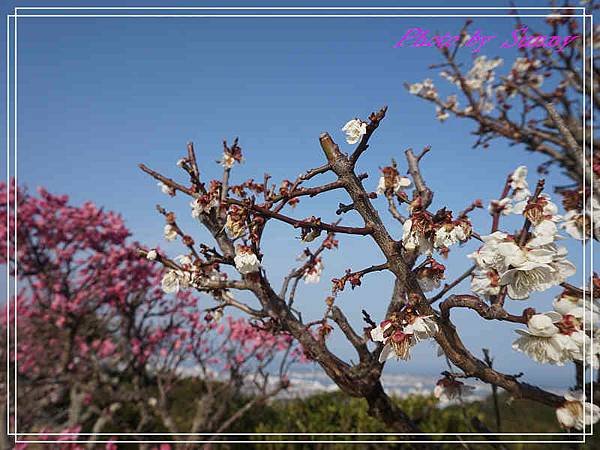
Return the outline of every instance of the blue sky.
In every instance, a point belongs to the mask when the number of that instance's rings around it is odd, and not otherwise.
[[[404,168],[403,150],[431,145],[432,151],[423,161],[423,172],[435,195],[435,206],[461,210],[474,199],[498,198],[506,174],[522,163],[533,169],[544,160],[499,140],[486,150],[473,150],[472,124],[451,119],[440,125],[430,105],[408,94],[402,85],[429,77],[447,93],[448,85],[427,66],[440,60],[435,49],[392,48],[408,27],[415,26],[456,34],[464,18],[19,18],[18,29],[18,181],[32,188],[42,185],[54,192],[69,194],[76,204],[88,199],[122,213],[135,239],[149,246],[159,245],[174,254],[180,249],[161,240],[162,221],[153,208],[156,202],[179,213],[187,230],[199,240],[203,234],[189,215],[188,199],[162,196],[155,182],[137,169],[141,161],[169,176],[185,179],[174,164],[185,153],[186,142],[194,141],[205,179],[218,176],[222,140],[238,136],[247,161],[233,172],[235,181],[270,173],[277,182],[323,163],[318,144],[318,133],[328,130],[347,152],[353,148],[344,143],[340,127],[354,116],[366,118],[370,112],[388,104],[390,111],[360,163],[360,170],[372,174],[365,184],[375,190],[379,168],[395,157]],[[524,371],[528,381],[567,386],[572,383],[572,369],[540,366],[510,349],[514,326],[478,320],[473,314],[460,312],[454,316],[462,336],[474,353],[487,346],[497,358],[497,367],[510,373]],[[369,239],[341,238],[340,250],[327,255],[322,284],[301,289],[296,303],[309,319],[321,314],[330,279],[341,275],[346,268],[360,269],[383,260]],[[376,319],[383,315],[391,290],[391,277],[374,275],[363,280],[363,288],[341,294],[337,300],[360,329],[360,310],[365,307]],[[283,278],[304,246],[287,226],[275,223],[269,226],[264,259],[271,281]],[[484,48],[483,54],[505,58],[505,71],[515,56],[513,51],[499,48],[500,41],[509,38],[513,23],[511,18],[477,18],[475,29],[500,36]],[[410,364],[391,362],[385,369],[391,372],[435,373],[445,369],[445,363],[427,343],[419,345]],[[306,201],[290,214],[300,218],[314,214],[332,222],[338,202],[347,200],[342,193]],[[450,281],[468,266],[464,255],[477,248],[474,242],[453,253],[446,264]],[[525,303],[509,302],[512,311],[519,311],[525,306],[548,309],[554,292],[546,292]],[[482,235],[489,229],[489,216],[482,210],[472,217]],[[354,356],[335,333],[330,344],[344,355]],[[546,178],[550,186],[562,183],[565,179],[555,172]],[[574,261],[581,261],[581,247],[568,245]],[[351,213],[344,218],[347,224],[361,223]],[[538,24],[540,19],[523,19],[526,24]],[[383,199],[376,202],[387,218]],[[398,235],[398,226],[389,220],[392,232]],[[473,56],[465,51],[461,57],[467,62]],[[539,1],[519,4],[543,6]]]

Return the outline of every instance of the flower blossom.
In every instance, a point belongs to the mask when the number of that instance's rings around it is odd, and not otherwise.
[[[499,276],[497,272],[493,269],[483,270],[485,269],[474,269],[471,282],[471,290],[475,293],[483,296],[486,298],[493,296],[498,295],[500,291]]]
[[[163,193],[170,196],[175,196],[175,190],[171,187],[167,185],[162,182],[158,182],[157,184],[160,188],[162,192]]]
[[[410,251],[419,251],[419,253],[424,254],[431,255],[433,248],[432,244],[419,227],[413,225],[418,225],[417,222],[413,222],[413,219],[407,219],[403,225],[403,232],[402,241],[404,248]]]
[[[457,223],[448,223],[443,225],[439,228],[436,231],[433,244],[435,248],[447,248],[454,244],[465,242],[470,238],[472,230],[470,223],[464,220],[462,220]]]
[[[570,209],[563,217],[563,221],[560,225],[560,228],[565,230],[572,238],[579,240],[584,240],[592,236],[596,239],[600,239],[600,202],[593,196],[588,200],[588,204],[584,215],[583,209]],[[592,223],[594,227],[592,231]]]
[[[195,198],[190,204],[192,209],[191,216],[197,219],[203,214],[208,214],[213,208],[217,208],[219,205],[219,199],[212,195],[208,194]]]
[[[236,248],[236,255],[234,258],[234,262],[237,269],[241,274],[247,274],[257,272],[260,270],[260,262],[257,257],[253,252],[250,247],[239,245]]]
[[[168,270],[163,276],[161,283],[162,290],[166,293],[176,293],[185,288],[189,287],[191,283],[191,275],[189,272],[180,270]]]
[[[303,277],[305,284],[315,284],[319,283],[322,272],[324,268],[321,258],[316,258],[315,262],[309,267],[304,271]]]
[[[562,320],[562,316],[555,312],[549,312],[544,314],[535,314],[528,321],[526,330],[518,329],[514,331],[521,335],[512,345],[513,349],[525,353],[535,361],[539,363],[548,363],[561,366],[567,361],[572,360],[572,353],[578,350],[577,346],[568,335],[561,333],[557,323]]]
[[[470,393],[476,388],[474,386],[466,385],[460,381],[448,377],[444,377],[437,382],[435,387],[433,393],[435,397],[442,401],[448,401],[468,395]]]
[[[600,421],[600,407],[594,404],[585,401],[585,397],[581,391],[575,391],[564,394],[565,401],[563,405],[556,409],[556,416],[558,421],[563,428],[570,429],[574,428],[582,431],[585,427]]]
[[[177,230],[174,226],[170,224],[166,224],[164,228],[164,238],[168,241],[172,241],[176,239],[178,235]]]
[[[376,192],[380,195],[384,195],[388,192],[398,193],[412,184],[409,178],[400,176],[396,168],[392,166],[382,168],[382,175],[379,180]]]
[[[356,118],[347,122],[342,128],[346,135],[346,142],[349,144],[355,144],[360,141],[367,131],[367,124],[361,120]]]
[[[436,262],[433,258],[429,263],[429,264],[421,268],[416,271],[416,275],[417,281],[423,292],[428,292],[433,290],[439,288],[441,284],[441,280],[444,278],[445,266]]]
[[[149,261],[154,261],[157,257],[158,255],[156,250],[152,249],[153,250],[148,251],[146,255],[146,259],[151,260]]]
[[[379,361],[382,362],[394,357],[398,359],[406,360],[410,359],[410,349],[420,341],[433,337],[438,331],[438,326],[435,320],[430,316],[420,316],[414,312],[411,308],[406,308],[399,313],[392,314],[389,319],[382,322],[370,331],[371,339],[375,342],[382,342],[384,345],[379,357]]]

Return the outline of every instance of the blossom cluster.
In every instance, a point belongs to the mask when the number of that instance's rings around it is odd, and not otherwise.
[[[401,312],[392,314],[377,326],[371,329],[370,333],[371,339],[375,342],[380,342],[384,344],[378,360],[382,362],[394,357],[405,360],[410,359],[410,349],[420,341],[434,337],[438,333],[439,328],[435,320],[432,316],[420,316],[410,307],[405,307]]]
[[[471,285],[473,292],[488,297],[498,295],[503,287],[506,287],[508,296],[516,300],[527,299],[533,291],[543,291],[562,283],[576,272],[576,268],[567,258],[567,249],[556,244],[561,239],[556,223],[561,220],[556,205],[550,201],[549,196],[542,194],[533,199],[526,180],[527,168],[521,165],[511,176],[511,184],[512,194],[491,203],[489,211],[493,214],[519,214],[532,224],[532,231],[524,230],[516,234],[510,234],[499,231],[481,237],[483,244],[477,251],[469,255],[476,265]]]
[[[468,218],[462,216],[453,221],[452,212],[443,209],[435,214],[432,214],[427,211],[419,209],[412,214],[410,218],[405,221],[403,225],[403,231],[402,242],[405,249],[411,251],[415,251],[420,254],[431,255],[434,249],[444,253],[453,245],[463,243],[470,239],[472,232],[472,227]]]
[[[521,335],[513,344],[513,349],[524,353],[537,362],[561,365],[569,361],[578,361],[593,369],[598,369],[600,365],[599,359],[600,349],[600,333],[598,332],[599,318],[598,312],[591,310],[591,305],[585,303],[582,295],[567,289],[554,300],[553,305],[554,310],[543,314],[534,314],[529,318],[526,329],[517,329],[516,332]]]

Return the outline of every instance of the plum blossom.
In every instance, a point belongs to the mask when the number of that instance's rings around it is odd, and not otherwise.
[[[483,296],[487,298],[500,294],[499,274],[493,269],[486,270],[482,269],[477,269],[473,271],[471,283],[471,290],[475,293]]]
[[[581,213],[574,210],[569,210],[564,216],[564,221],[560,225],[561,229],[563,229],[573,238],[577,240],[585,240],[586,236],[584,229],[584,215]]]
[[[168,241],[172,241],[176,239],[178,235],[177,230],[174,226],[170,224],[166,224],[164,227],[164,238]]]
[[[367,131],[367,123],[357,118],[355,118],[347,122],[342,128],[346,135],[346,142],[349,144],[355,144],[360,141]]]
[[[208,214],[213,208],[217,208],[219,205],[219,200],[214,196],[208,194],[200,197],[195,198],[190,204],[192,210],[191,214],[194,218],[198,219],[202,214]]]
[[[443,225],[439,228],[436,231],[433,244],[435,248],[447,248],[455,244],[465,242],[470,238],[472,230],[468,221],[461,221],[458,223],[448,223]]]
[[[436,117],[440,122],[444,122],[446,120],[450,117],[450,115],[446,109],[438,106],[436,106]]]
[[[556,409],[556,416],[558,421],[563,428],[568,429],[574,428],[578,430],[583,430],[587,426],[597,423],[600,419],[600,407],[594,404],[585,401],[585,397],[581,391],[568,392],[564,395],[565,403],[560,407]]]
[[[550,201],[550,197],[546,194],[542,193],[535,201],[531,202],[528,197],[515,204],[512,212],[515,214],[522,214],[534,224],[539,224],[543,221],[550,221],[557,222],[563,219],[558,214],[558,208],[554,203]]]
[[[407,88],[410,94],[420,96],[424,98],[431,99],[436,99],[438,96],[437,90],[432,80],[428,78],[420,82],[412,84],[406,85]]]
[[[316,258],[315,262],[309,267],[304,271],[303,277],[305,284],[315,284],[319,283],[322,272],[324,268],[321,258]]]
[[[157,184],[161,190],[161,192],[167,195],[171,196],[175,196],[175,190],[171,187],[167,185],[162,182],[158,182]]]
[[[225,229],[228,235],[232,238],[236,238],[241,236],[244,232],[246,224],[246,213],[244,209],[236,205],[232,205],[228,212],[226,221],[225,225]]]
[[[435,397],[442,401],[450,401],[457,398],[460,398],[472,392],[476,388],[472,386],[467,385],[453,378],[445,377],[437,382],[433,392]]]
[[[512,202],[512,197],[505,197],[499,200],[492,200],[488,206],[488,210],[490,214],[494,214],[498,212],[503,215],[509,215],[512,211],[513,207]]]
[[[420,341],[431,338],[436,335],[439,329],[437,324],[433,316],[420,316],[414,312],[411,308],[405,308],[402,312],[392,314],[389,319],[382,322],[370,331],[371,339],[375,342],[382,342],[384,345],[379,357],[379,361],[382,362],[394,357],[405,360],[410,359],[410,349]]]
[[[600,239],[600,203],[594,195],[588,200],[588,204],[584,215],[583,210],[577,210],[573,209],[568,211],[563,217],[563,221],[559,226],[574,239],[583,240],[589,238],[591,234],[596,239]],[[594,227],[592,231],[592,223]]]
[[[382,175],[379,180],[376,192],[380,195],[385,195],[386,192],[398,193],[411,185],[411,181],[409,178],[400,176],[396,168],[392,166],[382,168]]]
[[[221,160],[220,163],[223,167],[227,169],[231,169],[235,163],[235,158],[230,154],[226,152],[224,152]]]
[[[164,275],[162,279],[161,284],[162,290],[166,293],[176,293],[185,288],[189,287],[191,283],[191,275],[189,272],[180,270],[168,270]]]
[[[416,342],[434,337],[438,332],[439,328],[435,320],[432,317],[434,316],[417,316],[412,323],[410,323],[404,327],[403,332],[409,335],[413,335]]]
[[[513,191],[513,197],[516,201],[520,201],[526,198],[531,195],[531,194],[527,180],[528,168],[525,166],[519,166],[513,173],[511,176],[511,182],[510,186]]]
[[[435,260],[431,259],[427,265],[418,269],[416,272],[416,277],[420,287],[424,292],[428,292],[433,290],[439,288],[441,284],[441,280],[444,278],[445,266],[436,262]]]
[[[512,299],[519,300],[528,298],[532,291],[544,291],[553,286],[559,285],[576,272],[575,266],[566,259],[567,252],[564,247],[556,247],[553,243],[539,248],[521,248],[513,244],[508,243],[497,246],[507,265],[512,267],[501,273],[500,284],[508,286],[508,294]]]
[[[426,254],[430,255],[433,251],[433,247],[431,243],[424,234],[419,231],[417,227],[413,227],[413,219],[407,219],[403,225],[403,232],[402,241],[405,248],[410,251],[418,251],[422,254]]]
[[[544,80],[544,75],[535,71],[541,67],[541,61],[536,59],[532,60],[522,57],[518,57],[513,64],[511,71],[507,77],[508,80],[513,81],[520,84],[525,83],[530,84],[535,87],[540,87]],[[516,95],[516,90],[511,90],[511,96]]]
[[[406,360],[410,360],[410,348],[416,344],[413,335],[404,333],[400,330],[396,330],[387,338],[386,338],[384,347],[381,352],[379,358],[379,362],[383,362],[394,357],[398,359]]]
[[[151,260],[149,261],[154,261],[157,257],[158,255],[156,250],[152,249],[153,250],[148,251],[146,255],[146,259]]]
[[[500,271],[504,271],[507,267],[502,256],[498,251],[498,246],[499,244],[508,240],[508,234],[498,231],[497,231],[489,235],[484,235],[480,237],[484,243],[477,251],[468,255],[469,258],[473,259],[478,267],[482,269],[492,269]]]
[[[253,252],[251,248],[246,246],[238,245],[236,248],[236,255],[234,258],[234,262],[237,269],[241,274],[247,274],[257,272],[260,270],[260,262],[257,257]]]
[[[502,58],[488,59],[484,54],[475,59],[471,68],[465,75],[464,82],[467,88],[479,91],[483,91],[485,87],[494,81],[495,76],[494,69],[501,65],[503,62]],[[445,71],[441,71],[439,76],[441,76],[461,88],[460,80],[456,76]]]
[[[496,232],[487,236],[482,236],[484,244],[478,251],[468,256],[475,260],[478,269],[487,271],[491,269],[499,273],[499,286],[507,286],[509,297],[516,300],[526,299],[533,291],[544,291],[563,282],[569,277],[575,274],[575,266],[566,259],[567,253],[565,247],[558,247],[553,243],[532,247],[528,244],[524,247],[520,247],[508,234],[500,232]],[[540,234],[532,239],[538,239],[537,243],[545,241],[545,237],[540,228]]]
[[[528,321],[526,330],[518,329],[514,331],[521,335],[512,345],[513,349],[525,353],[535,361],[542,364],[547,363],[563,366],[565,362],[571,360],[571,352],[577,351],[577,346],[567,335],[560,333],[559,327],[556,324],[562,320],[562,316],[555,312],[549,312],[544,314],[535,314]]]
[[[535,225],[532,231],[532,238],[528,241],[527,245],[530,247],[540,247],[549,244],[553,243],[556,239],[560,239],[561,237],[558,233],[558,229],[555,223],[551,220],[543,220],[536,225]]]
[[[370,331],[371,339],[375,342],[380,342],[385,343],[379,357],[379,362],[383,362],[394,357],[405,360],[410,359],[410,348],[417,343],[416,342],[413,335],[402,332],[402,330],[393,326],[391,320],[387,320],[380,323],[381,324]]]

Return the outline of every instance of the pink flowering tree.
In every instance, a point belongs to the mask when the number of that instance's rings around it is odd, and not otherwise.
[[[238,140],[223,145],[219,176],[211,180],[201,177],[193,144],[178,162],[182,177],[174,180],[141,163],[140,168],[157,181],[164,194],[188,196],[191,210],[180,214],[191,214],[208,233],[199,238],[183,228],[174,212],[158,207],[165,218],[164,238],[169,241],[179,240],[190,250],[184,265],[165,252],[147,248],[142,253],[167,269],[162,281],[163,289],[206,292],[212,294],[220,308],[235,308],[273,329],[286,331],[301,343],[308,358],[318,363],[344,393],[367,400],[370,414],[400,432],[419,432],[417,423],[393,403],[381,384],[381,372],[390,359],[407,361],[415,345],[433,339],[452,366],[435,386],[436,397],[455,398],[471,388],[463,380],[476,379],[507,392],[511,397],[527,399],[555,408],[559,428],[580,429],[600,418],[600,409],[575,392],[562,396],[521,381],[521,373],[504,373],[494,368],[488,355],[482,360],[464,344],[452,319],[453,310],[469,309],[480,322],[501,321],[517,331],[511,347],[541,364],[563,365],[569,363],[598,368],[599,333],[591,330],[599,319],[590,309],[600,294],[598,279],[589,280],[588,295],[569,282],[577,271],[561,241],[563,232],[578,240],[599,234],[588,226],[598,194],[596,185],[579,185],[582,175],[598,174],[597,167],[582,151],[585,133],[578,119],[584,114],[580,84],[590,74],[578,72],[583,49],[579,43],[564,53],[547,53],[540,49],[525,49],[505,76],[493,77],[501,61],[478,56],[468,71],[456,60],[468,38],[468,23],[462,33],[463,39],[453,48],[442,48],[444,76],[458,92],[443,100],[432,80],[407,85],[408,91],[436,105],[438,118],[443,121],[452,115],[475,122],[478,145],[487,146],[498,136],[550,157],[541,174],[558,164],[573,181],[573,185],[557,187],[567,214],[562,214],[543,178],[533,179],[523,165],[497,179],[499,198],[467,201],[462,211],[452,211],[436,201],[420,163],[434,153],[428,145],[420,152],[405,150],[403,164],[395,160],[382,168],[377,185],[367,182],[368,175],[359,169],[360,158],[369,148],[370,139],[383,122],[388,108],[348,121],[342,128],[348,146],[343,149],[328,132],[317,137],[324,163],[282,183],[273,183],[269,174],[244,181],[233,180],[233,171],[244,159]],[[324,296],[322,317],[308,321],[303,318],[299,284],[318,282],[327,251],[338,248],[338,238],[347,234],[369,240],[379,251],[381,258],[362,268],[349,269],[332,280],[330,295]],[[369,276],[386,271],[395,279],[384,317],[373,317],[363,310],[364,329],[356,329],[357,317],[348,317],[338,300],[347,288],[355,289]],[[301,261],[280,283],[272,280],[265,266],[263,248],[273,222],[289,225],[290,232],[308,244]],[[333,191],[344,191],[349,200],[331,207],[338,217],[350,214],[360,217],[361,226],[347,226],[336,220],[316,216],[296,217],[291,210],[298,203]],[[441,261],[457,246],[476,241],[461,276],[442,284],[447,269]],[[335,327],[355,349],[357,359],[347,361],[327,346],[327,337]],[[551,312],[538,311],[527,301],[532,294],[561,288]],[[578,32],[573,20],[549,19],[550,33]],[[474,229],[470,219],[486,204],[490,217],[488,229]],[[387,211],[394,220],[390,226],[381,216]],[[581,194],[586,194],[588,210],[584,215]],[[471,280],[470,289],[458,288],[463,280]],[[547,78],[553,79],[545,93],[541,87]],[[334,181],[317,182],[324,174]]]
[[[254,406],[269,399],[288,387],[287,370],[292,362],[302,357],[289,334],[264,328],[241,318],[224,317],[221,308],[208,309],[190,292],[167,293],[160,287],[161,273],[149,260],[139,258],[137,244],[126,241],[130,234],[120,216],[100,209],[91,203],[75,206],[69,204],[67,196],[55,196],[40,188],[37,196],[2,184],[0,188],[0,221],[11,238],[10,247],[3,241],[0,248],[1,262],[10,265],[11,274],[18,260],[18,295],[10,300],[11,322],[17,314],[18,343],[15,348],[11,337],[10,366],[17,364],[18,431],[62,433],[137,432],[152,431],[157,422],[172,432],[216,432],[225,430]],[[171,391],[186,377],[200,380],[204,387],[200,398],[194,399],[197,409],[191,429],[178,429],[173,414]],[[119,429],[119,413],[124,408],[135,411],[134,429]],[[243,392],[250,399],[241,407],[234,402]],[[16,229],[14,218],[15,195],[18,214]],[[14,238],[18,241],[18,254],[14,253]],[[2,351],[6,348],[4,329]]]

